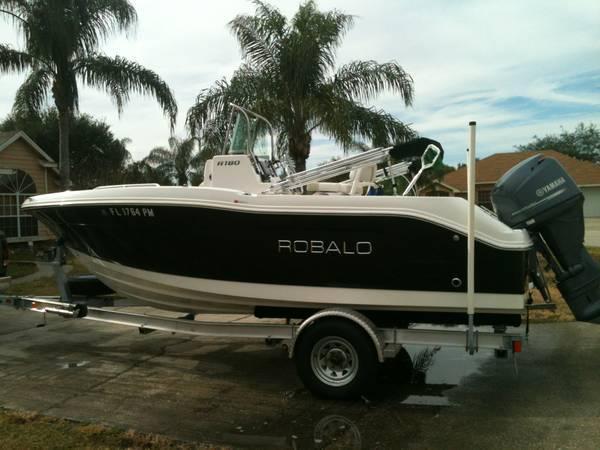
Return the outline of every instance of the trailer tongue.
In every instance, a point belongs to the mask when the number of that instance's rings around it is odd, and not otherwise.
[[[557,160],[540,154],[532,157],[515,166],[498,181],[492,192],[492,202],[500,220],[512,228],[523,228],[528,230],[535,245],[535,249],[543,254],[556,276],[557,286],[578,321],[600,323],[600,265],[593,260],[583,245],[584,240],[583,195],[573,180]]]

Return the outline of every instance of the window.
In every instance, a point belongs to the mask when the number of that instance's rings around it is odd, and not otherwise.
[[[26,172],[16,169],[0,169],[0,230],[4,231],[8,238],[33,237],[38,235],[38,221],[30,215],[21,211],[21,204],[29,197],[36,194],[36,188],[33,179]]]
[[[477,193],[477,204],[488,209],[489,210],[493,211],[493,206],[491,200],[491,190],[479,190]]]

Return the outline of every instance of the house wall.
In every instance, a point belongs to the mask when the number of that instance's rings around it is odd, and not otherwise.
[[[600,187],[580,187],[583,193],[585,198],[584,205],[584,217],[589,218],[594,218],[600,217]]]
[[[589,218],[600,218],[600,186],[593,187],[580,187],[585,197],[584,206],[584,217]],[[489,197],[493,188],[494,184],[491,183],[487,184],[477,184],[476,189],[477,195],[476,204],[484,206],[489,209],[492,209],[491,201]],[[449,193],[450,196],[457,196],[467,198],[467,192],[457,192],[455,193]],[[419,195],[435,195],[428,192]]]
[[[418,190],[419,196],[453,196],[453,191],[445,186],[438,183],[435,183],[423,189]]]
[[[42,167],[40,163],[42,156],[25,141],[22,139],[18,139],[0,152],[0,168],[9,169],[19,169],[25,172],[31,176],[36,186],[36,192],[40,194],[58,191],[58,178],[55,172],[51,169]],[[55,239],[54,234],[45,226],[40,222],[38,222],[38,239],[43,240]]]
[[[476,186],[476,204],[483,206],[490,210],[494,210],[491,202],[491,192],[494,186],[494,183],[477,183]]]

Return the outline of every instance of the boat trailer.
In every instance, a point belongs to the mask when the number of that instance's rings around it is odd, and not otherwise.
[[[307,326],[325,318],[337,318],[355,323],[364,329],[375,345],[379,361],[395,356],[403,345],[453,346],[467,348],[467,326],[417,326],[406,328],[378,328],[363,314],[348,308],[334,308],[324,309],[299,323],[258,323],[203,321],[193,320],[187,317],[176,318],[111,309],[107,307],[89,306],[86,300],[67,302],[56,296],[20,296],[0,295],[0,304],[22,310],[59,316],[66,319],[79,319],[138,328],[142,334],[157,331],[209,337],[221,337],[254,338],[283,341],[287,348],[290,357],[294,357],[294,344]],[[523,335],[517,327],[513,333],[495,330],[490,326],[475,331],[476,352],[481,349],[502,350],[510,350],[516,353],[520,352]]]
[[[468,353],[482,349],[493,350],[497,357],[507,357],[510,351],[513,356],[513,363],[516,371],[516,353],[521,352],[524,335],[519,327],[508,333],[505,328],[482,327],[469,334],[469,326],[410,326],[406,328],[388,328],[378,327],[369,319],[361,313],[348,308],[330,308],[321,310],[303,321],[290,321],[279,323],[266,323],[258,318],[256,322],[229,322],[196,320],[193,314],[178,318],[113,309],[112,306],[121,306],[111,298],[105,299],[91,298],[87,299],[35,296],[20,296],[0,295],[0,304],[22,310],[40,313],[44,319],[40,326],[46,326],[46,315],[56,315],[65,319],[91,321],[137,328],[141,334],[159,331],[177,334],[211,337],[264,339],[267,345],[281,344],[290,358],[295,360],[299,376],[308,389],[320,396],[332,398],[353,398],[369,390],[375,383],[375,376],[383,362],[388,359],[406,357],[407,352],[402,350],[405,345],[415,345],[441,347],[446,346],[463,347]],[[103,301],[106,306],[91,306]],[[350,382],[356,378],[358,383]],[[69,289],[62,288],[63,293]]]
[[[406,327],[378,327],[364,314],[347,307],[326,308],[316,312],[305,320],[276,323],[260,321],[248,322],[197,321],[192,313],[180,318],[176,318],[112,309],[114,299],[80,298],[71,294],[68,280],[62,268],[64,249],[59,239],[53,268],[60,295],[53,297],[0,295],[0,304],[43,314],[44,320],[48,314],[57,315],[66,319],[85,320],[134,327],[142,334],[159,331],[197,336],[264,339],[267,344],[281,343],[295,362],[300,377],[309,390],[318,395],[333,398],[356,397],[372,386],[380,365],[387,359],[400,357],[404,345],[443,346],[463,347],[470,355],[482,349],[494,350],[497,356],[507,356],[510,350],[516,368],[516,353],[521,352],[523,338],[527,333],[518,328],[511,332],[505,327],[475,327],[474,278],[474,223],[473,218],[474,196],[475,122],[471,124],[471,137],[469,161],[469,210],[468,283],[465,312],[469,317],[468,326],[410,325]],[[321,178],[321,173],[317,170],[308,174],[308,179],[289,179],[285,188],[290,189]],[[378,149],[355,157],[359,159],[373,157],[379,161],[388,149]],[[399,172],[379,174],[384,177],[399,175],[405,168],[400,166]]]

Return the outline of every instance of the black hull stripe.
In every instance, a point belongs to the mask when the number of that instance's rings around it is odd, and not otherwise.
[[[431,222],[403,216],[377,215],[274,214],[242,212],[220,209],[177,206],[120,205],[43,207],[32,212],[64,239],[68,246],[92,256],[134,268],[168,274],[228,281],[331,287],[431,291],[466,292],[466,240],[463,235]],[[476,241],[476,292],[485,293],[520,294],[524,292],[526,279],[526,251],[498,249]],[[451,284],[453,279],[461,280],[460,286]]]

